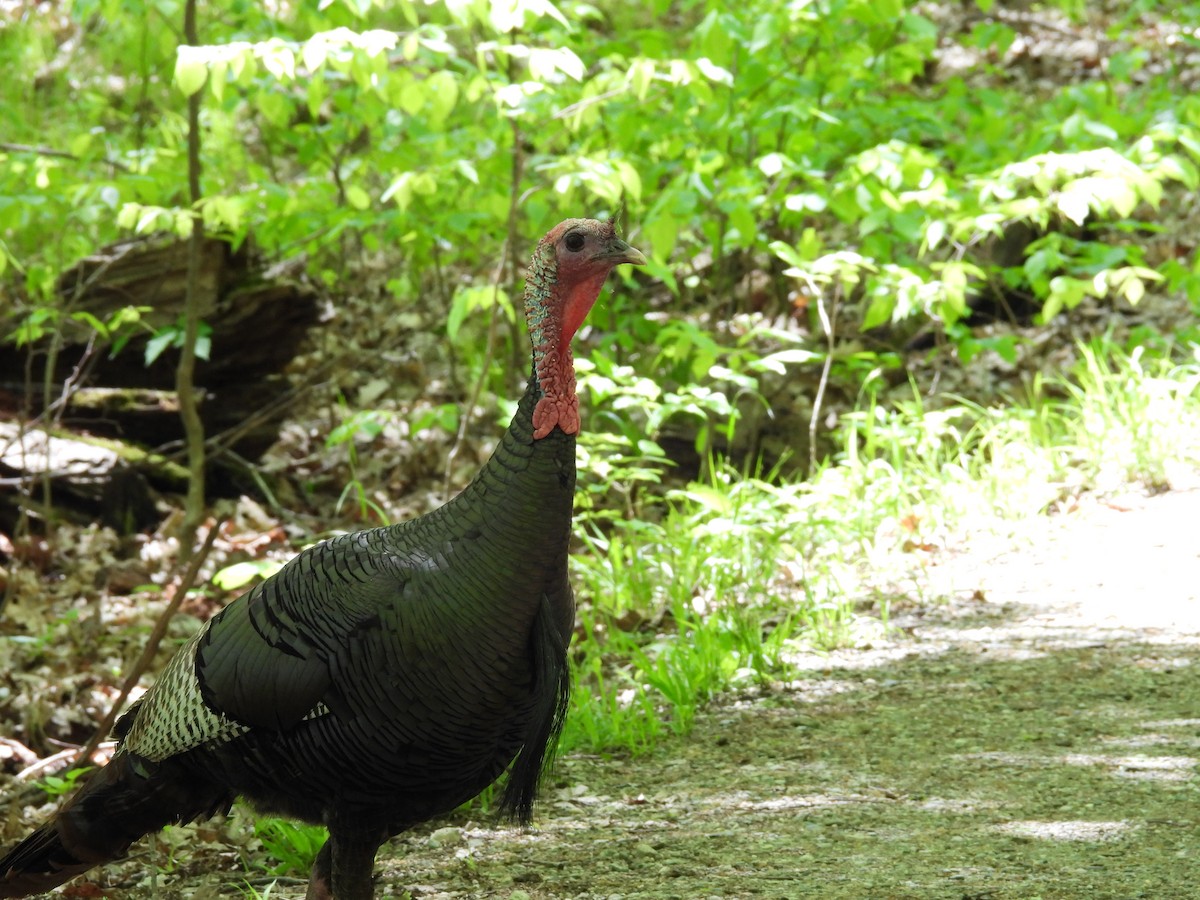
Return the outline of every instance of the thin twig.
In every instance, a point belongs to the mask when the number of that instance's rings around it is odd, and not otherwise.
[[[7,748],[11,756],[17,759],[25,766],[35,765],[38,761],[38,756],[34,751],[14,739],[4,737],[0,737],[0,746]]]
[[[41,777],[45,773],[57,772],[69,768],[77,767],[82,761],[78,756],[80,747],[72,746],[46,757],[40,759],[18,772],[14,779],[18,782],[30,782]],[[103,744],[109,745],[106,749],[110,750],[116,746],[116,742],[107,742],[101,741],[88,757],[86,761],[102,765],[105,760],[97,759],[97,754]]]
[[[840,285],[835,288],[831,311],[827,313],[819,291],[816,295],[818,314],[826,335],[827,349],[809,423],[809,478],[815,472],[816,464],[818,423],[835,351],[835,325],[841,289]]]
[[[334,370],[332,362],[324,362],[319,364],[298,383],[286,389],[237,423],[224,430],[205,437],[205,444],[210,456],[215,457],[225,452],[252,430],[276,418],[282,418],[282,414],[315,388]]]
[[[564,119],[576,113],[593,105],[623,94],[627,92],[629,88],[623,87],[617,89],[613,89],[594,96],[583,99],[560,110],[550,117],[554,120]]]
[[[487,380],[494,355],[499,309],[498,296],[499,286],[505,270],[505,261],[512,238],[511,229],[501,254],[501,262],[496,268],[492,281],[493,301],[481,371],[473,385],[471,395],[464,407],[461,414],[455,441],[447,456],[444,491],[448,497],[452,486],[453,462],[463,446],[472,415]]]
[[[77,161],[83,161],[83,157],[67,152],[47,147],[5,142],[0,142],[0,151],[5,151],[17,153],[33,153],[41,156],[66,159]],[[104,157],[100,162],[119,170],[127,173],[131,171],[129,166],[119,161]]]
[[[449,497],[452,481],[452,465],[464,442],[473,411],[487,379],[493,357],[500,310],[498,299],[499,286],[504,276],[507,261],[512,280],[515,284],[517,267],[516,250],[518,216],[521,196],[520,185],[523,177],[524,157],[521,148],[523,140],[517,119],[511,120],[513,152],[511,165],[510,203],[505,243],[492,279],[493,300],[482,369],[474,385],[471,396],[461,415],[455,441],[448,454],[445,472],[445,493]],[[510,82],[514,75],[510,70]]]
[[[225,520],[218,520],[211,526],[201,548],[192,556],[187,569],[175,590],[169,603],[157,620],[141,655],[127,676],[116,699],[93,735],[77,756],[74,765],[78,765],[87,760],[111,730],[116,719],[129,694],[144,672],[148,669],[167,630],[170,622],[197,578],[200,568],[207,557]]]
[[[180,545],[185,557],[193,545],[195,533],[204,516],[206,459],[204,439],[204,425],[199,413],[195,382],[195,345],[198,335],[201,300],[201,271],[204,237],[203,221],[198,211],[201,198],[200,121],[201,87],[187,98],[187,167],[188,195],[193,218],[188,250],[185,306],[184,341],[176,371],[176,393],[186,441],[189,476],[184,518],[179,531]],[[184,36],[189,45],[198,46],[196,0],[186,0],[184,10]]]
[[[67,409],[68,403],[82,383],[86,374],[90,371],[92,362],[95,356],[97,332],[91,331],[89,335],[83,352],[70,373],[63,382],[58,399],[54,401],[40,414],[39,418],[48,414],[50,424],[54,426],[60,426]]]

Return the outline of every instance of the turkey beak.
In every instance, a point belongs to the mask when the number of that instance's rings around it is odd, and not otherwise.
[[[622,240],[614,237],[607,245],[600,255],[600,258],[613,261],[613,265],[626,263],[634,265],[647,265],[648,261],[642,253]]]

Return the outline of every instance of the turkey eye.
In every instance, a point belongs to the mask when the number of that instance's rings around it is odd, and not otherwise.
[[[580,233],[574,232],[567,235],[565,239],[565,245],[567,249],[573,252],[577,252],[581,250],[585,243],[585,237]]]

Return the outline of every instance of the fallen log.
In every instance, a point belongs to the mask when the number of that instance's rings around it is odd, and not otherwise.
[[[174,395],[178,349],[172,345],[147,364],[146,349],[152,338],[181,322],[186,291],[187,243],[161,236],[116,244],[80,261],[58,280],[60,333],[29,346],[28,353],[0,353],[0,418],[15,419],[43,414],[48,396],[60,426],[155,447],[183,440]],[[302,278],[303,262],[297,259],[265,269],[245,243],[236,251],[225,241],[210,238],[204,241],[200,274],[200,318],[211,331],[209,359],[197,361],[195,379],[207,436],[229,434],[229,441],[216,441],[245,460],[256,460],[276,439],[287,410],[290,385],[284,373],[320,316],[317,294]],[[114,345],[98,336],[90,321],[108,322],[119,310],[138,309],[136,332],[114,353]]]
[[[125,534],[153,525],[160,518],[156,502],[160,491],[185,492],[188,476],[186,468],[156,454],[109,439],[44,430],[0,421],[0,486],[0,521],[10,524],[21,506],[40,518],[64,517],[80,523],[99,521]]]

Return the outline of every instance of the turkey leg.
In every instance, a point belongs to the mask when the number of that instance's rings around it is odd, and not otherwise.
[[[335,832],[331,828],[330,836],[318,854],[314,863],[305,900],[372,900],[374,894],[372,875],[375,855],[383,839],[347,835]]]

